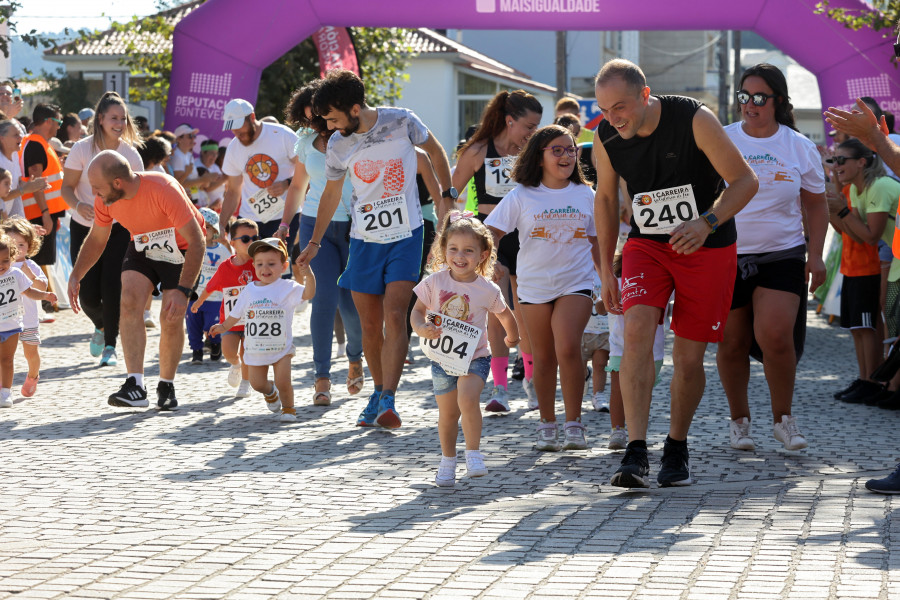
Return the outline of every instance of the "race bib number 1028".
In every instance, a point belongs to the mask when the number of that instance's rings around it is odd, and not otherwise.
[[[669,234],[682,222],[693,220],[699,215],[691,185],[686,185],[634,195],[633,203],[634,218],[641,232],[647,234]]]

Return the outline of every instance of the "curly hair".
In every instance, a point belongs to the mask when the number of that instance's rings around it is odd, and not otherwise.
[[[435,272],[446,266],[450,268],[446,256],[446,249],[449,238],[455,234],[464,234],[472,236],[480,242],[482,251],[488,251],[488,257],[476,266],[476,273],[488,279],[492,278],[494,265],[497,255],[492,235],[488,228],[479,220],[474,215],[456,210],[447,212],[431,248],[432,257],[431,270]]]
[[[0,226],[4,235],[8,237],[12,234],[17,234],[22,236],[28,246],[26,257],[31,257],[37,254],[41,247],[43,238],[39,236],[31,223],[25,219],[20,217],[12,217],[2,222]]]

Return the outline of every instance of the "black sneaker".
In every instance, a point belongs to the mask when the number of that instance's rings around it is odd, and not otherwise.
[[[627,448],[619,468],[612,477],[610,483],[614,486],[628,488],[648,488],[650,484],[649,479],[649,466],[647,450],[643,448]]]
[[[871,381],[863,380],[851,391],[841,396],[839,400],[846,403],[855,404],[859,404],[866,403],[872,397],[881,394],[885,388],[880,384]]]
[[[203,359],[203,350],[201,349],[199,350],[192,350],[192,356],[191,365],[202,365]]]
[[[159,381],[157,389],[158,406],[160,410],[171,410],[176,408],[178,404],[175,394],[174,384],[171,382],[167,382]]]
[[[680,445],[672,444],[667,441],[664,446],[663,456],[661,460],[661,467],[657,479],[660,487],[683,486],[691,485],[693,483],[690,475],[689,464],[689,453],[686,445]]]
[[[834,393],[833,396],[836,399],[840,400],[843,396],[852,392],[864,381],[860,379],[855,379],[848,387],[839,391]]]
[[[145,407],[149,406],[146,390],[142,387],[137,385],[135,377],[128,377],[125,383],[120,387],[119,391],[109,396],[108,400],[108,404],[112,406],[125,407]]]
[[[514,380],[523,380],[525,375],[524,368],[524,361],[522,355],[518,354],[513,366],[511,374],[511,378]]]
[[[888,396],[880,400],[877,404],[878,407],[883,409],[890,410],[900,410],[900,390],[892,392],[887,392],[890,394]]]
[[[222,358],[222,349],[220,343],[212,343],[210,349],[210,361],[220,361]]]

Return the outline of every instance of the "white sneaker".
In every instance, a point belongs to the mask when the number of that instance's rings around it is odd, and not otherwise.
[[[807,447],[807,441],[799,429],[793,416],[783,414],[781,423],[774,424],[774,435],[775,439],[783,443],[785,449],[790,450],[799,450]]]
[[[251,388],[249,380],[242,380],[235,394],[235,398],[245,398],[250,397],[251,393]]]
[[[280,422],[295,422],[297,419],[295,409],[291,408],[290,409],[282,408],[279,417]],[[280,400],[279,403],[280,406]]]
[[[755,449],[755,445],[754,441],[750,435],[750,421],[746,416],[742,418],[730,421],[730,446],[735,449],[751,451]],[[778,434],[776,430],[776,439]]]
[[[506,389],[501,386],[494,386],[489,400],[485,407],[485,411],[495,413],[510,412],[510,407],[506,395]]]
[[[624,427],[613,427],[608,442],[608,449],[615,450],[621,450],[627,448],[627,434]]]
[[[593,409],[599,412],[609,412],[609,403],[606,398],[606,395],[604,391],[599,391],[594,393],[591,400]]]
[[[273,382],[269,382],[273,384],[273,391],[269,394],[265,394],[264,397],[267,407],[271,412],[276,413],[280,412],[282,409],[282,405],[277,387],[275,386]],[[292,411],[295,409],[291,409]]]
[[[535,449],[541,451],[551,451],[555,452],[560,450],[560,445],[558,441],[558,430],[556,422],[544,422],[542,419],[542,423],[537,427],[537,440],[535,445]]]
[[[0,408],[11,408],[13,405],[13,401],[11,395],[0,396]]]
[[[522,382],[523,388],[526,394],[527,400],[527,407],[529,411],[537,409],[539,406],[535,391],[534,390],[533,381],[527,379],[523,379]]]
[[[158,325],[154,318],[153,318],[152,314],[150,310],[146,310],[143,312],[144,318],[144,323],[146,328],[156,328]]]
[[[455,473],[457,461],[455,457],[453,458],[442,457],[435,479],[435,485],[442,487],[450,487],[454,486],[456,477]]]
[[[563,429],[564,433],[564,443],[562,447],[563,450],[582,450],[588,447],[585,436],[585,427],[580,421],[574,421],[570,422],[566,422]]]
[[[467,477],[479,477],[487,475],[488,471],[485,464],[483,455],[478,451],[467,451],[465,453],[467,473]]]
[[[229,370],[227,377],[228,384],[232,387],[238,387],[242,381],[241,364],[239,363],[236,365],[232,365]]]

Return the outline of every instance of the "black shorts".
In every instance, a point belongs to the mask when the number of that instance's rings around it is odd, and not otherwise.
[[[517,256],[520,246],[517,228],[501,238],[497,247],[497,261],[508,269],[510,276],[516,276]],[[478,213],[476,216],[480,221],[484,222],[488,215]]]
[[[738,309],[750,304],[754,290],[758,287],[780,291],[784,291],[796,294],[803,300],[806,296],[805,271],[805,262],[795,259],[786,259],[757,265],[758,270],[757,274],[745,280],[742,278],[740,269],[737,270],[733,296],[732,295],[731,310]],[[749,255],[738,255],[738,261],[741,257]],[[755,256],[764,256],[767,254],[759,254]]]
[[[122,271],[135,271],[141,273],[150,280],[154,287],[159,286],[161,290],[175,289],[179,284],[183,265],[147,259],[143,252],[136,251],[133,239],[129,244],[122,265]]]
[[[37,264],[41,266],[52,265],[56,264],[57,250],[57,245],[56,241],[58,229],[58,223],[60,218],[64,213],[60,212],[49,215],[52,221],[52,229],[42,237],[42,244],[40,250],[31,258]],[[31,224],[42,226],[44,221],[40,217],[30,220]]]
[[[843,277],[840,293],[840,326],[845,329],[864,328],[875,328],[880,308],[880,291],[881,275],[870,275],[869,276]]]

